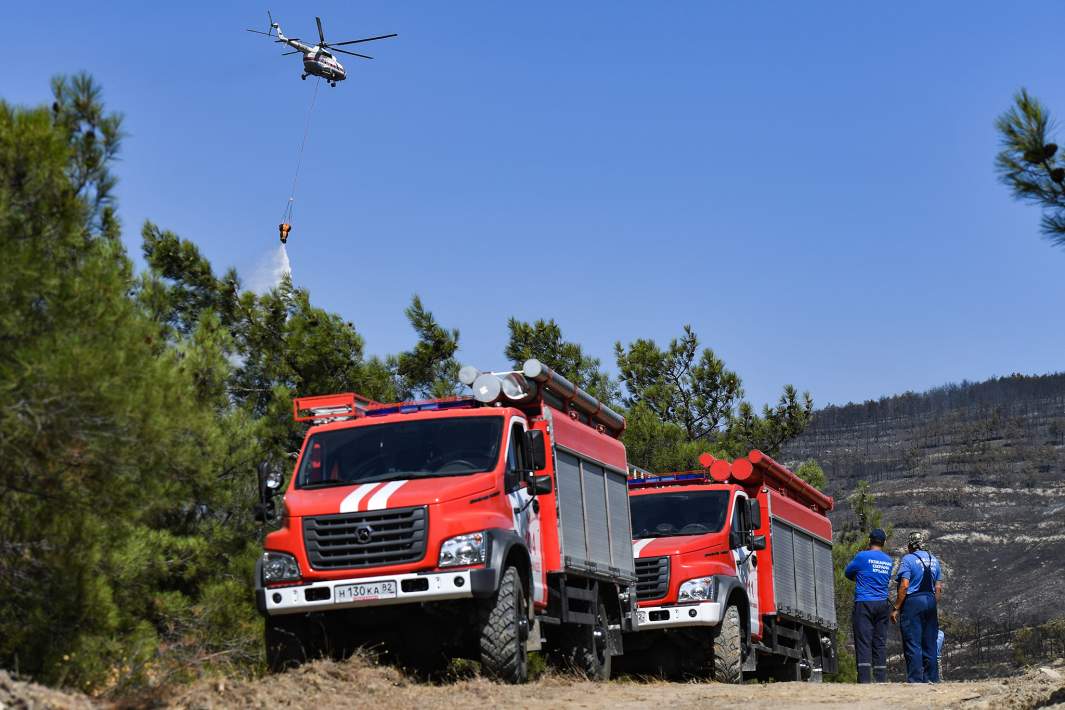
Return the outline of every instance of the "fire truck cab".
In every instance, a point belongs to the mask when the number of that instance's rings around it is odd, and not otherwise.
[[[544,649],[551,660],[597,679],[609,678],[612,657],[621,653],[623,632],[634,627],[635,595],[624,447],[618,440],[625,420],[539,362],[531,359],[518,372],[484,373],[464,367],[461,377],[475,396],[383,405],[351,394],[296,399],[295,417],[311,424],[281,503],[280,528],[267,534],[256,574],[257,604],[266,621],[265,641],[268,666],[276,672],[319,655],[342,656],[361,646],[381,647],[403,664],[425,672],[440,670],[453,656],[478,660],[486,674],[511,683],[527,679],[527,651]],[[261,474],[262,506],[267,507],[282,482]]]
[[[763,679],[819,681],[823,671],[835,671],[834,631],[835,627],[831,524],[827,516],[833,501],[761,452],[753,450],[748,456],[731,462],[703,456],[704,471],[659,475],[634,470],[629,482],[636,563],[638,604],[637,629],[625,637],[624,669],[683,677],[708,676],[722,682],[740,683],[747,674]]]

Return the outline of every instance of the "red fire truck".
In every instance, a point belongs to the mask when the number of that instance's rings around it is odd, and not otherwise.
[[[742,682],[745,672],[763,679],[819,681],[822,673],[836,670],[834,586],[831,524],[827,516],[834,501],[758,450],[731,462],[704,455],[701,459],[707,470],[692,473],[657,475],[635,470],[629,483],[637,577],[638,629],[625,635],[625,668],[680,676],[709,675],[720,682]]]
[[[342,655],[363,644],[385,649],[404,664],[431,673],[453,656],[479,660],[486,674],[513,683],[527,678],[527,651],[544,648],[549,658],[600,680],[609,677],[612,657],[621,653],[623,632],[632,628],[635,611],[635,579],[628,500],[625,450],[619,439],[625,419],[541,363],[530,359],[519,372],[492,373],[464,367],[459,378],[473,389],[473,397],[384,405],[350,394],[299,398],[294,402],[296,420],[311,423],[282,502],[280,528],[267,534],[257,572],[257,604],[266,619],[265,642],[269,668],[280,670],[320,654]],[[266,516],[282,483],[279,470],[261,469],[261,516]]]

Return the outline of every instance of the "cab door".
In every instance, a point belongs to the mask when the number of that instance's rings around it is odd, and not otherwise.
[[[739,491],[734,499],[730,532],[730,540],[739,540],[743,543],[731,550],[739,579],[746,589],[749,603],[750,632],[754,636],[760,636],[759,595],[757,561],[755,551],[747,547],[751,540],[751,528],[748,509],[748,496]]]
[[[514,519],[514,529],[525,541],[530,557],[532,584],[532,594],[534,603],[543,604],[547,602],[547,590],[539,510],[539,506],[525,484],[526,473],[530,468],[528,453],[525,444],[525,432],[528,424],[522,419],[515,418],[512,423],[508,439],[504,480],[504,489],[510,503]]]

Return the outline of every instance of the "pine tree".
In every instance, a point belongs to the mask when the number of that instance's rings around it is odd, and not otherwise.
[[[508,320],[509,339],[503,354],[517,370],[527,359],[535,358],[608,405],[614,405],[620,397],[619,384],[602,371],[600,359],[586,355],[578,343],[566,341],[562,335],[561,329],[554,319],[539,319],[532,323],[521,321],[513,317]]]
[[[0,471],[0,596],[0,662],[50,681],[88,687],[118,680],[145,672],[167,627],[163,599],[178,594],[191,605],[206,574],[204,563],[220,554],[201,533],[217,469],[226,459],[212,406],[220,403],[219,381],[225,366],[204,330],[189,342],[172,343],[161,337],[159,327],[130,295],[135,286],[132,265],[123,251],[113,210],[114,178],[109,169],[121,135],[121,118],[103,111],[99,88],[87,77],[56,80],[53,108],[25,109],[0,103],[0,228],[5,238],[5,259],[0,262],[0,336],[5,348],[0,367],[0,453],[6,463]]]
[[[1052,123],[1049,111],[1039,100],[1029,94],[1026,89],[1022,89],[1014,96],[1014,105],[997,119],[996,126],[1000,135],[1001,149],[996,158],[996,169],[1002,182],[1009,186],[1015,198],[1041,205],[1044,210],[1041,226],[1044,235],[1057,246],[1065,247],[1065,161],[1048,134]]]
[[[638,339],[623,347],[619,341],[615,349],[620,378],[625,388],[624,404],[631,410],[638,405],[647,408],[658,420],[682,428],[689,442],[699,442],[704,450],[734,457],[744,455],[753,449],[759,449],[772,456],[778,455],[783,444],[803,431],[810,419],[813,403],[808,392],[800,396],[792,385],[786,386],[776,407],[765,406],[761,416],[755,414],[753,407],[742,399],[744,394],[740,378],[709,348],[700,349],[698,337],[690,326],[685,326],[681,337],[672,340],[666,348],[659,347],[652,339]],[[627,437],[645,436],[630,432]],[[639,422],[651,424],[645,417]]]

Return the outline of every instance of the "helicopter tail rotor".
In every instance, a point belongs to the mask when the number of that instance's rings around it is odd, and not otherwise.
[[[247,31],[268,36],[274,36],[275,32],[280,30],[280,27],[278,23],[274,22],[271,12],[267,9],[268,19],[268,30],[265,32],[253,29],[248,29]]]

